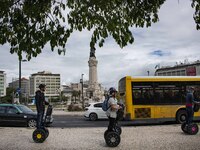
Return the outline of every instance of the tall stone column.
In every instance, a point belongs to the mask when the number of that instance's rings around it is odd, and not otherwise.
[[[98,84],[97,68],[98,61],[96,59],[95,53],[95,49],[92,49],[90,53],[89,62],[88,60],[89,70],[89,85],[87,91],[89,98],[91,98],[91,99],[96,101],[97,99],[97,101],[102,99],[102,89],[99,83]]]
[[[97,88],[98,84],[97,71],[97,66],[98,62],[95,57],[90,57],[88,62],[89,66],[89,88],[93,91]]]

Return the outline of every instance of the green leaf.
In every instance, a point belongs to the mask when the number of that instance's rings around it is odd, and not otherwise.
[[[45,0],[41,1],[37,0],[25,0],[5,1],[5,0],[1,2],[0,9],[0,44],[4,44],[8,42],[10,46],[10,53],[17,53],[20,59],[23,52],[25,53],[28,59],[35,57],[42,52],[42,49],[45,45],[50,43],[51,50],[54,51],[54,49],[58,50],[58,53],[62,53],[61,51],[65,46],[72,33],[77,30],[81,32],[85,29],[93,32],[90,43],[90,48],[94,49],[97,42],[100,48],[105,43],[104,39],[109,36],[113,37],[117,44],[122,48],[129,43],[131,44],[134,42],[134,38],[132,34],[129,30],[130,27],[150,27],[154,23],[159,22],[158,12],[162,5],[164,4],[165,0],[128,0],[124,1],[118,0],[99,1],[91,0],[69,0],[65,1],[55,0]],[[196,24],[196,29],[200,30],[200,14],[199,12],[200,0],[192,0],[191,5],[195,12],[193,16]]]

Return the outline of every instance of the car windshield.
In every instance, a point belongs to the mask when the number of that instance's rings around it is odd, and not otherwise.
[[[19,109],[23,112],[33,112],[31,109],[25,106],[18,106]]]

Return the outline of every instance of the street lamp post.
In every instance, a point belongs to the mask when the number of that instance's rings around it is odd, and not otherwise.
[[[19,102],[21,102],[21,60],[19,60]]]
[[[21,62],[26,62],[28,60],[19,60],[19,87],[18,91],[19,97],[19,102],[21,102]]]
[[[82,73],[80,81],[82,90],[82,108],[84,108],[84,103],[86,102],[84,102],[83,89],[83,77],[84,73],[83,75]]]

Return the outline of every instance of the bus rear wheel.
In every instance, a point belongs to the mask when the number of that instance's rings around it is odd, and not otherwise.
[[[176,115],[176,121],[177,123],[181,123],[181,124],[185,122],[186,120],[187,115],[186,110],[179,110]]]

